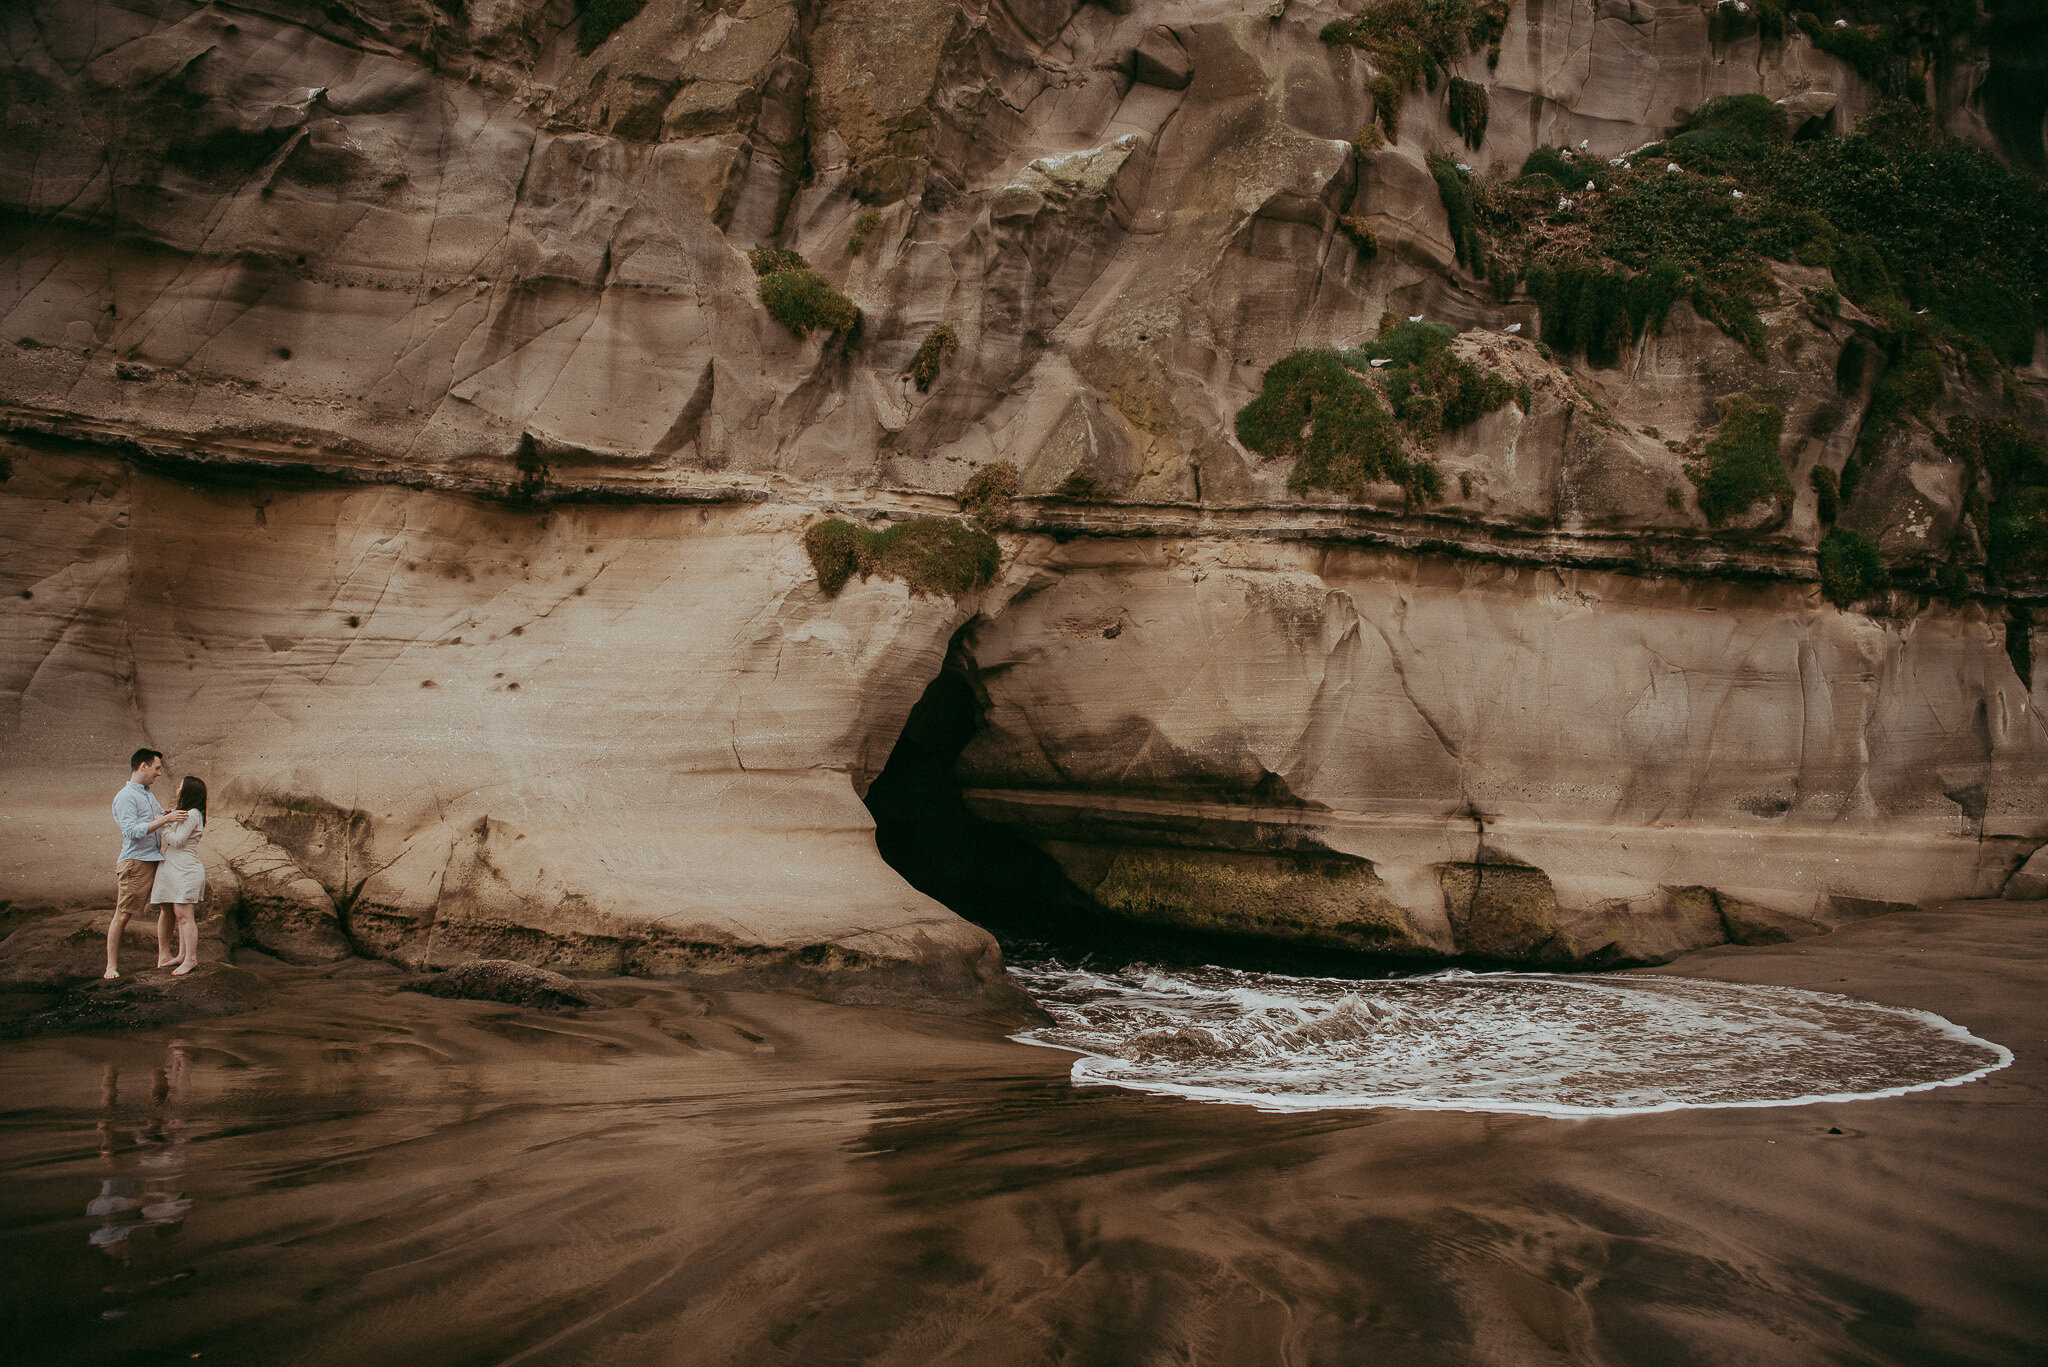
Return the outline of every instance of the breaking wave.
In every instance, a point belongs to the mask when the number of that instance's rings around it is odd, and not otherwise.
[[[1139,965],[1104,973],[1048,961],[1015,965],[1013,972],[1056,1022],[1015,1039],[1075,1051],[1074,1081],[1280,1110],[1390,1107],[1520,1113],[1567,1117],[1722,1107],[1790,1105],[1880,1097],[1973,1081],[2012,1062],[2011,1052],[1933,1014],[1798,989],[1640,975],[1445,972],[1420,978],[1371,982],[1287,976],[1211,967],[1169,970]]]

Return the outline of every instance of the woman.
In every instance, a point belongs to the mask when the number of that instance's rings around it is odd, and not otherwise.
[[[205,899],[205,871],[195,847],[203,833],[207,798],[206,784],[195,776],[187,776],[181,783],[176,807],[187,812],[184,820],[161,831],[159,842],[162,855],[149,901],[160,908],[159,917],[175,913],[177,932],[177,955],[171,966],[173,975],[187,975],[198,966],[197,949],[196,905]]]

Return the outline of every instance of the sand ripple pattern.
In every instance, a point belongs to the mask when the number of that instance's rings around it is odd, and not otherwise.
[[[1448,972],[1419,978],[1365,983],[1208,968],[1166,970],[1139,965],[1107,974],[1047,961],[1012,968],[1057,1024],[1016,1037],[1020,1041],[1078,1051],[1074,1081],[1293,1111],[1378,1107],[1524,1113],[1563,1117],[1863,1099],[1970,1082],[2011,1063],[2012,1053],[1938,1016],[1798,989],[1652,976]]]

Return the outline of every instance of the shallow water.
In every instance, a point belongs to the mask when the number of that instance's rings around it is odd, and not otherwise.
[[[1579,1118],[1378,1108],[1276,1113],[1074,1082],[1070,1054],[1007,1042],[1003,1026],[762,995],[696,995],[648,984],[604,984],[612,1007],[569,1018],[393,992],[387,983],[298,980],[254,1014],[163,1031],[0,1044],[0,1341],[9,1360],[40,1363],[541,1364],[1305,1364],[2034,1363],[2048,1334],[2048,1140],[2040,1046],[2048,933],[2010,915],[1929,927],[1864,925],[1808,946],[1701,958],[1718,973],[1937,1010],[2017,1049],[2019,1061],[1974,1083],[1878,1100]]]
[[[1138,964],[1108,973],[1044,960],[1013,969],[1057,1024],[1017,1036],[1020,1041],[1079,1051],[1074,1080],[1275,1110],[1393,1107],[1579,1116],[1858,1100],[1971,1082],[2013,1062],[2011,1052],[1935,1015],[1790,988],[1648,976],[1454,972],[1374,983],[1217,968],[1167,969]]]

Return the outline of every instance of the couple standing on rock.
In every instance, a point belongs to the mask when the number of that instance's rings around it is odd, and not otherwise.
[[[166,812],[149,789],[164,770],[161,752],[143,747],[131,756],[131,779],[114,798],[111,811],[123,839],[117,863],[117,901],[107,936],[105,979],[119,978],[118,951],[129,918],[151,905],[157,907],[158,968],[170,967],[175,975],[186,975],[198,966],[197,904],[205,898],[205,872],[195,847],[203,832],[207,800],[206,785],[195,776],[187,776],[180,785],[176,809]],[[177,929],[175,950],[170,931],[174,915]]]

